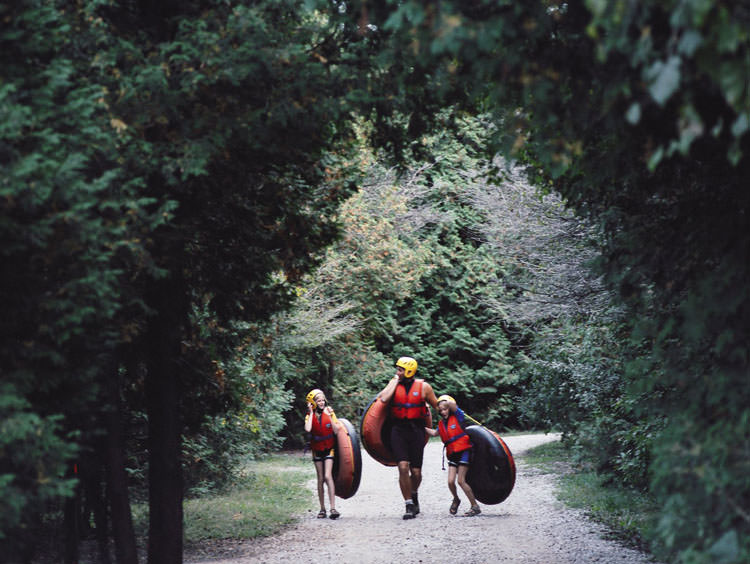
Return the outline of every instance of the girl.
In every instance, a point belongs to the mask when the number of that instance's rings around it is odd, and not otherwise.
[[[327,405],[325,394],[320,389],[314,389],[306,395],[308,410],[305,420],[305,431],[311,433],[311,450],[317,474],[317,483],[320,511],[316,517],[321,518],[326,518],[326,512],[324,500],[324,483],[327,484],[330,503],[330,519],[336,519],[341,515],[335,508],[335,486],[332,474],[334,455],[335,434],[340,430],[340,425],[331,407]]]
[[[474,516],[481,513],[471,487],[465,479],[470,465],[472,443],[464,428],[465,415],[452,397],[447,395],[441,395],[438,399],[438,411],[441,417],[437,430],[425,427],[426,432],[431,436],[435,436],[439,434],[446,448],[449,462],[448,487],[453,496],[453,501],[449,509],[450,513],[455,515],[460,504],[455,483],[457,478],[459,484],[469,500],[471,507],[463,515],[468,516]]]

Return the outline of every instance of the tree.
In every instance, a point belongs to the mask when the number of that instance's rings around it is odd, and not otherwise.
[[[322,386],[331,388],[350,405],[338,407],[356,415],[380,388],[396,357],[407,353],[417,356],[422,371],[436,387],[458,395],[480,417],[509,424],[519,416],[514,408],[515,380],[513,353],[502,317],[487,309],[482,294],[489,283],[503,287],[502,267],[489,254],[474,224],[479,217],[461,198],[475,180],[472,169],[480,166],[470,144],[481,144],[482,122],[445,112],[439,117],[450,132],[421,137],[420,146],[402,172],[373,167],[359,191],[341,207],[340,215],[344,228],[342,239],[328,250],[325,262],[311,276],[303,291],[325,294],[334,304],[346,305],[346,319],[359,322],[336,337],[332,333],[339,323],[315,324],[316,344],[303,351],[300,346],[292,356],[298,397],[302,397],[306,388]],[[290,326],[280,334],[294,336],[311,332],[305,326]],[[296,304],[296,321],[302,321],[306,305],[303,300]],[[416,155],[431,155],[430,160],[422,161]]]
[[[76,458],[86,457],[96,439],[98,404],[102,396],[102,380],[120,335],[116,319],[122,309],[121,269],[117,259],[139,249],[131,233],[137,216],[147,225],[153,220],[119,170],[107,168],[107,153],[114,154],[113,128],[100,101],[102,92],[82,68],[89,65],[74,56],[92,45],[80,34],[75,14],[61,12],[52,4],[31,2],[6,8],[9,25],[2,30],[2,159],[4,175],[2,205],[3,250],[2,303],[5,313],[2,325],[3,413],[4,444],[2,465],[3,497],[13,509],[4,515],[0,536],[5,554],[26,558],[35,544],[36,526],[45,508],[74,493]],[[76,557],[69,552],[66,561]]]
[[[206,1],[150,3],[130,2],[39,3],[28,1],[3,14],[13,24],[3,30],[3,155],[7,171],[3,203],[3,255],[4,357],[9,373],[3,397],[11,422],[27,414],[59,459],[50,469],[53,487],[36,491],[12,489],[31,470],[12,460],[3,461],[3,485],[13,491],[15,508],[36,507],[49,496],[64,497],[74,493],[66,469],[78,447],[89,448],[119,396],[128,399],[123,417],[145,405],[149,427],[150,526],[149,561],[172,562],[181,560],[181,437],[199,397],[218,376],[211,368],[217,348],[201,338],[193,312],[207,310],[220,326],[234,319],[255,320],[290,304],[298,279],[316,263],[317,251],[336,237],[335,209],[351,188],[331,172],[350,139],[349,111],[368,102],[358,86],[367,63],[353,47],[346,62],[334,61],[341,47],[356,40],[356,25],[337,26],[338,10],[324,2],[316,13],[297,2],[221,3]],[[27,512],[18,511],[5,526],[12,533]],[[91,433],[77,442],[70,433],[84,429]],[[48,447],[38,444],[39,461]]]
[[[410,196],[424,191],[417,181],[420,171],[402,178],[393,170],[372,162],[372,155],[365,149],[356,157],[366,166],[361,177],[362,187],[341,205],[338,216],[343,228],[341,238],[324,252],[322,263],[299,286],[300,297],[291,312],[276,317],[277,328],[270,332],[269,355],[273,353],[276,372],[284,375],[297,398],[303,398],[311,387],[323,387],[333,402],[338,397],[347,398],[347,403],[337,403],[337,412],[354,419],[371,398],[372,392],[392,360],[386,360],[375,346],[375,338],[393,328],[393,312],[398,304],[415,292],[424,273],[433,268],[431,248],[417,235],[421,223],[408,220],[416,214],[409,206]],[[286,434],[294,441],[302,440],[296,412],[290,412]]]
[[[747,194],[748,92],[746,87],[747,11],[741,4],[642,1],[636,2],[567,2],[563,3],[445,2],[428,6],[415,2],[399,2],[382,24],[392,32],[412,37],[411,54],[435,77],[444,77],[444,89],[449,103],[470,103],[492,113],[497,127],[490,149],[499,148],[529,165],[530,177],[544,188],[559,192],[568,206],[603,226],[603,266],[607,281],[627,306],[631,347],[625,358],[626,388],[634,401],[646,394],[650,400],[637,415],[644,422],[664,419],[668,424],[655,435],[650,485],[663,508],[661,548],[675,557],[702,562],[721,552],[737,562],[747,557],[747,436],[748,310],[747,269]],[[450,88],[459,81],[464,89]]]

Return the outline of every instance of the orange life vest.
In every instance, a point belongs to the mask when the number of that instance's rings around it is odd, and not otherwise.
[[[415,379],[407,393],[406,386],[399,383],[396,387],[391,404],[391,415],[397,419],[410,419],[419,420],[424,418],[426,409],[425,402],[422,396],[422,387],[424,380],[419,379]]]
[[[311,440],[311,449],[317,451],[327,450],[333,448],[335,441],[335,435],[333,428],[331,417],[326,413],[322,412],[319,418],[317,413],[313,413],[312,417]]]
[[[459,452],[472,448],[472,444],[470,438],[460,424],[455,414],[451,414],[446,421],[441,418],[438,425],[438,431],[449,455],[454,453]]]

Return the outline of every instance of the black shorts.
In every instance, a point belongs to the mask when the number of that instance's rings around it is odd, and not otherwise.
[[[408,461],[411,467],[421,469],[423,461],[423,457],[425,442],[424,419],[417,420],[419,421],[399,422],[395,422],[391,429],[390,439],[391,443],[391,449],[397,462]]]
[[[331,449],[317,450],[312,450],[312,457],[314,462],[321,461],[328,459],[334,459],[334,450],[332,447]]]
[[[460,465],[464,465],[468,466],[471,464],[472,454],[472,449],[470,448],[465,450],[450,454],[447,457],[449,461],[449,466],[453,466],[457,467]]]

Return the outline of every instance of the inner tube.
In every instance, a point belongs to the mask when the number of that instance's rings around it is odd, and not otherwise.
[[[476,425],[471,425],[466,428],[466,432],[470,436],[473,446],[473,455],[466,479],[471,487],[476,498],[481,503],[491,505],[501,503],[509,496],[514,486],[516,473],[515,463],[510,450],[498,434],[482,426]]]
[[[360,432],[363,446],[370,456],[380,463],[386,466],[396,466],[397,462],[391,450],[390,441],[390,435],[393,424],[390,414],[390,404],[379,401],[377,395],[364,411],[360,422]],[[432,415],[428,405],[424,419],[425,427],[432,428]],[[429,437],[425,432],[425,445],[429,439]]]
[[[334,447],[334,456],[333,473],[335,488],[335,495],[343,499],[348,499],[356,493],[360,485],[362,468],[362,462],[360,442],[356,430],[346,418],[339,418],[338,422],[343,426],[336,435],[336,443]]]

